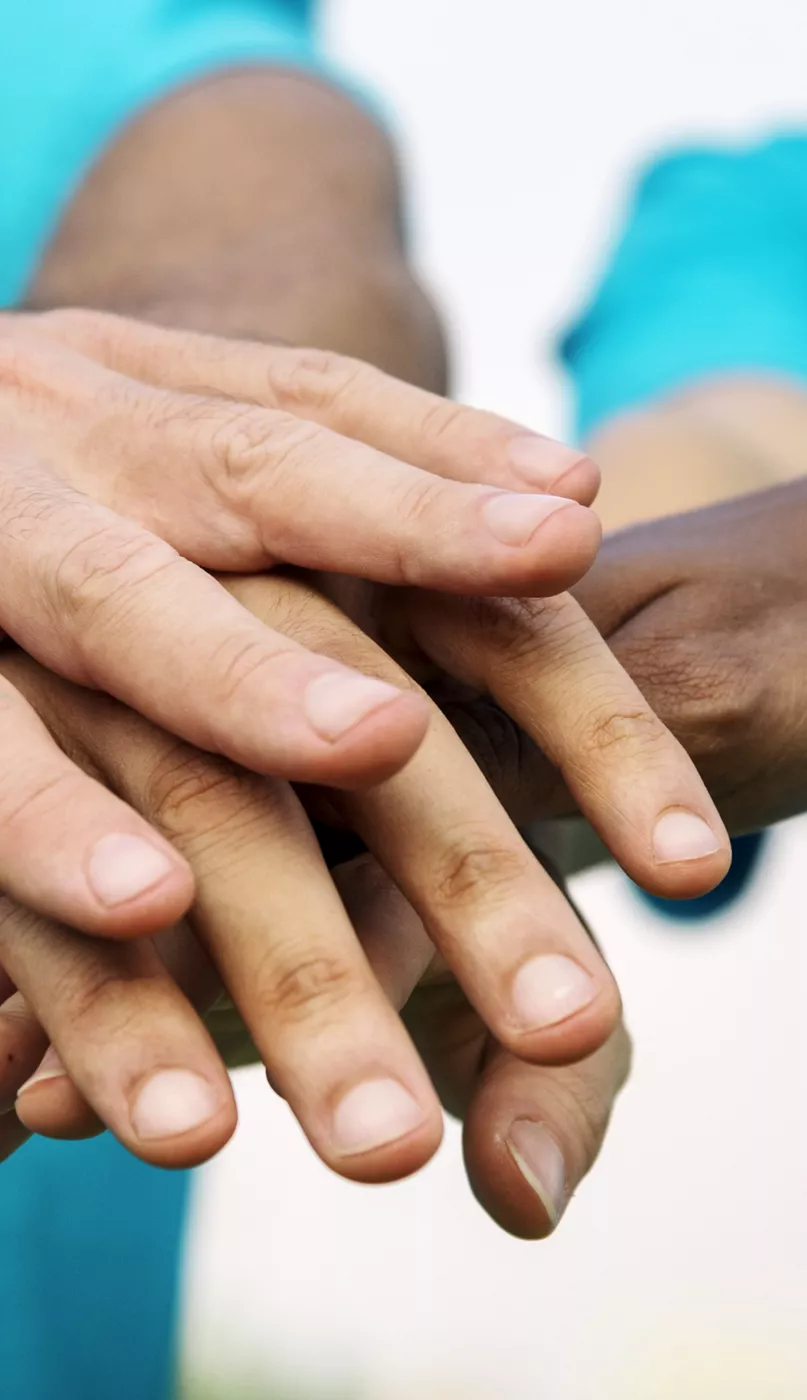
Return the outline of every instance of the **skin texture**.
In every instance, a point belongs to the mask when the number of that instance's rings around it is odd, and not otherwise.
[[[757,829],[807,809],[807,736],[805,732],[807,681],[804,640],[807,633],[807,572],[804,549],[807,527],[807,479],[803,479],[664,521],[637,526],[610,538],[595,572],[580,590],[581,600],[658,713],[691,752],[732,833]]]

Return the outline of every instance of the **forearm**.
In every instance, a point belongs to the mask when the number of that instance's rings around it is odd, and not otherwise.
[[[386,138],[365,113],[340,93],[303,76],[270,70],[229,74],[177,93],[138,117],[101,158],[72,202],[31,286],[27,304],[38,308],[73,304],[117,311],[166,324],[254,338],[306,343],[369,360],[399,376],[440,391],[445,387],[445,352],[437,315],[407,264],[402,238],[396,161]]]
[[[599,429],[587,447],[602,469],[603,486],[596,506],[607,530],[712,504],[738,495],[786,482],[804,473],[807,460],[807,391],[778,380],[751,376],[741,379],[715,380],[635,413],[622,416]]]

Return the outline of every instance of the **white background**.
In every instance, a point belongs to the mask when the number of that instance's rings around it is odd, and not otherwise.
[[[241,1078],[242,1126],[232,1147],[202,1176],[188,1270],[185,1349],[194,1369],[223,1377],[226,1400],[248,1394],[231,1377],[280,1372],[317,1400],[803,1400],[807,1393],[807,1150],[804,1010],[807,969],[804,878],[807,820],[777,832],[761,878],[740,914],[697,931],[673,931],[646,913],[614,870],[584,876],[577,890],[620,978],[636,1043],[635,1075],[618,1108],[606,1150],[553,1242],[528,1246],[499,1234],[468,1196],[453,1129],[436,1163],[411,1182],[378,1191],[349,1186],[321,1168],[256,1071]],[[801,0],[562,0],[334,0],[326,9],[329,45],[384,92],[398,118],[412,194],[413,227],[419,259],[453,326],[458,393],[554,432],[562,431],[568,406],[550,359],[552,335],[581,298],[602,258],[633,168],[658,146],[701,137],[740,140],[778,125],[807,125],[807,14]]]

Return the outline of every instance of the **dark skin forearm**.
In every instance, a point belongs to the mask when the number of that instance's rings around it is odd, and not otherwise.
[[[446,387],[445,347],[435,311],[408,265],[401,230],[400,195],[395,157],[386,137],[361,109],[339,92],[304,76],[268,69],[230,73],[180,91],[138,116],[107,149],[75,196],[33,280],[26,302],[34,308],[74,305],[111,310],[166,324],[242,337],[308,344],[365,359],[399,376],[440,392]]]

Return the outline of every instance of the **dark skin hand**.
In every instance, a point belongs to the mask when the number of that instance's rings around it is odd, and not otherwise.
[[[574,592],[576,597],[659,719],[690,754],[732,835],[759,829],[807,810],[807,478],[687,513],[638,524],[607,537],[596,565]],[[492,680],[485,696],[470,699],[456,687],[446,709],[509,811],[521,822],[575,814],[580,809],[568,784],[516,723],[540,679],[540,640],[551,628],[557,600],[452,602],[446,608],[409,606],[433,654],[471,678],[484,668]],[[603,751],[616,762],[630,744],[645,745],[651,766],[658,746],[653,727],[627,709],[598,734]],[[508,686],[509,666],[519,667],[518,704]]]
[[[694,512],[634,527],[609,538],[595,568],[576,594],[659,716],[670,727],[694,759],[732,834],[758,829],[806,810],[807,802],[807,478]]]

